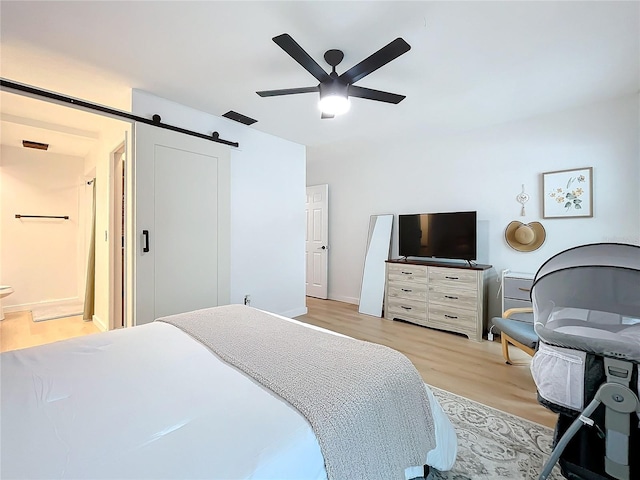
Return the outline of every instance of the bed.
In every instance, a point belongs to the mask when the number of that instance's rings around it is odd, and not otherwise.
[[[232,352],[246,343],[250,352],[265,350],[266,358],[256,354],[254,361],[281,370],[278,364],[301,363],[290,359],[286,341],[301,343],[289,333],[277,333],[279,328],[308,335],[315,344],[337,345],[340,352],[348,345],[369,348],[367,344],[323,329],[247,307],[232,305],[173,316],[142,326],[83,337],[2,354],[0,360],[2,372],[0,445],[2,462],[0,473],[1,478],[71,478],[140,479],[144,478],[275,479],[339,479],[327,456],[327,444],[339,445],[342,439],[320,436],[317,429],[318,414],[303,416],[306,407],[265,387],[260,371],[255,379],[246,374],[247,366],[222,360],[229,354],[207,345],[206,333],[185,331],[200,321],[215,340],[227,334],[210,327],[210,320],[223,313],[228,320]],[[421,477],[424,463],[443,471],[452,468],[457,450],[455,430],[426,385],[419,382],[427,400],[433,443],[417,463],[407,466],[398,478]],[[372,435],[373,446],[342,453],[349,464],[339,468],[367,468],[369,452],[393,442],[391,432],[408,430],[415,419],[403,420],[403,426],[383,425],[384,436]],[[393,400],[395,378],[389,378],[355,402],[372,409],[373,399]],[[339,418],[356,418],[362,414],[331,410],[319,414],[335,428],[341,427]],[[255,325],[259,319],[269,331],[257,329],[258,341],[252,345],[246,330],[233,333],[237,325]],[[310,375],[315,383],[331,383],[325,373]],[[301,375],[284,372],[284,379],[299,384]],[[401,392],[396,408],[414,401]],[[269,337],[284,345],[279,353],[269,342]],[[302,382],[302,392],[312,392],[311,387]],[[388,405],[379,408],[388,419]],[[330,409],[343,404],[335,401]]]

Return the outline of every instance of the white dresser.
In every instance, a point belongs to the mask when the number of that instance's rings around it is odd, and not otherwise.
[[[408,260],[389,260],[386,264],[386,272],[387,276],[385,302],[385,318],[403,320],[420,325],[463,334],[472,340],[481,341],[486,322],[486,278],[491,265],[478,265],[470,266]]]

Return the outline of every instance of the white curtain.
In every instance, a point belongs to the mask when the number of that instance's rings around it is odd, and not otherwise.
[[[95,247],[96,213],[96,180],[95,177],[91,183],[93,188],[92,215],[91,237],[89,245],[89,250],[87,268],[83,321],[91,321],[94,313],[95,293]]]

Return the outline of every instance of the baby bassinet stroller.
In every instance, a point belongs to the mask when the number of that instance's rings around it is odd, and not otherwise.
[[[531,368],[541,404],[558,414],[554,438],[555,448],[540,477],[546,479],[557,461],[565,478],[576,480],[640,479],[640,414],[638,365],[640,361],[640,247],[623,244],[603,243],[576,247],[557,254],[544,263],[535,275],[531,294],[534,310],[534,328],[540,339],[538,349],[532,361]]]

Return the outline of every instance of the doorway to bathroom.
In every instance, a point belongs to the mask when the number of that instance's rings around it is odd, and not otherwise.
[[[25,347],[115,328],[122,324],[123,265],[124,257],[122,238],[123,212],[125,208],[122,170],[125,164],[125,132],[131,128],[131,123],[2,90],[0,94],[0,102],[2,117],[0,171],[0,283],[10,285],[14,292],[2,300],[6,318],[1,323],[2,349]],[[87,277],[93,195],[94,188],[96,194],[95,237],[95,280],[94,313],[83,323],[83,309]],[[43,149],[28,149],[23,146],[23,140],[43,145]],[[119,300],[120,315],[111,315],[112,303]],[[120,227],[115,233],[112,222]]]

